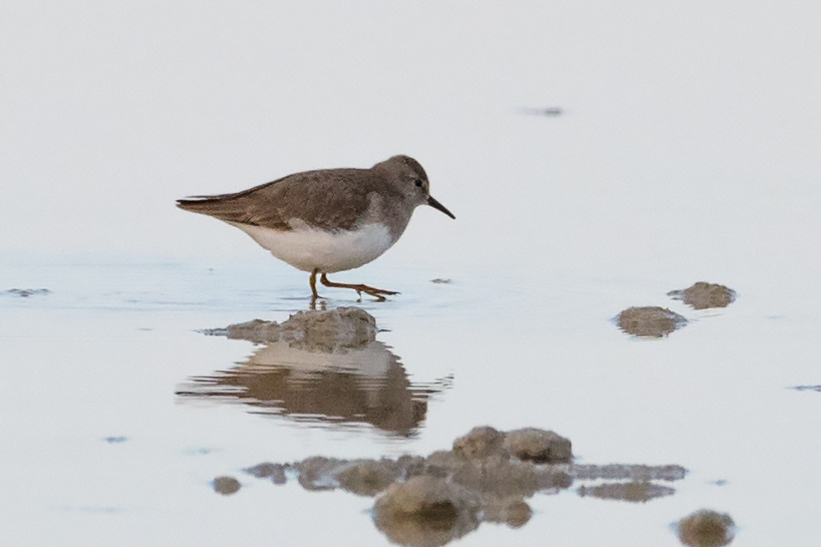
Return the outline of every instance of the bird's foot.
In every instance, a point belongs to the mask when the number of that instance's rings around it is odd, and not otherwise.
[[[330,281],[324,273],[321,276],[320,280],[323,285],[329,287],[354,289],[360,296],[363,292],[375,298],[379,301],[385,301],[387,296],[399,294],[398,292],[381,289],[362,284],[355,284],[339,283]]]

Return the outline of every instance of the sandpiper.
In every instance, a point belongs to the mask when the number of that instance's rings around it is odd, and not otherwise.
[[[398,293],[361,284],[336,283],[329,280],[327,274],[357,268],[378,258],[400,238],[417,206],[427,204],[455,219],[452,213],[430,195],[427,175],[419,162],[407,156],[397,155],[368,169],[347,168],[320,170],[298,173],[236,193],[208,196],[197,196],[178,200],[177,205],[182,209],[215,217],[241,229],[276,257],[301,270],[309,272],[313,301],[317,299],[316,278],[319,273],[323,286],[349,288],[381,300]]]

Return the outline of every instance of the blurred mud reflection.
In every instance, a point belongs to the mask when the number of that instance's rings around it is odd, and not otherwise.
[[[403,436],[413,436],[426,418],[428,397],[450,386],[447,378],[431,383],[411,384],[399,358],[384,344],[375,340],[376,329],[373,317],[363,310],[352,307],[323,311],[299,312],[282,324],[257,320],[220,329],[204,331],[207,335],[219,335],[263,344],[248,360],[230,369],[209,375],[194,377],[178,388],[177,395],[183,400],[208,400],[218,402],[238,402],[253,407],[253,413],[291,417],[296,420],[331,423],[344,425],[369,424],[383,431]]]

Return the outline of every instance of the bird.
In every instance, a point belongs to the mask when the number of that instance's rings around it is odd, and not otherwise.
[[[427,204],[455,220],[455,215],[430,195],[430,185],[426,172],[418,161],[406,155],[396,155],[369,168],[341,168],[316,170],[296,173],[240,192],[206,196],[193,196],[177,200],[177,206],[184,210],[214,217],[242,230],[275,257],[300,270],[310,273],[309,281],[312,293],[312,304],[319,297],[316,287],[317,275],[325,287],[345,288],[369,295],[380,301],[399,292],[380,289],[363,284],[337,283],[328,279],[326,275],[357,268],[376,259],[397,242],[406,228],[416,207]]]

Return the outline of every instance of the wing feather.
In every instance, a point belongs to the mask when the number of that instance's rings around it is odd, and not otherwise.
[[[185,210],[211,216],[229,222],[254,225],[282,231],[293,230],[293,219],[299,219],[309,226],[328,230],[353,228],[368,209],[369,203],[368,193],[380,179],[369,169],[334,169],[299,173],[236,193],[208,196],[199,196],[178,200],[176,205]]]

